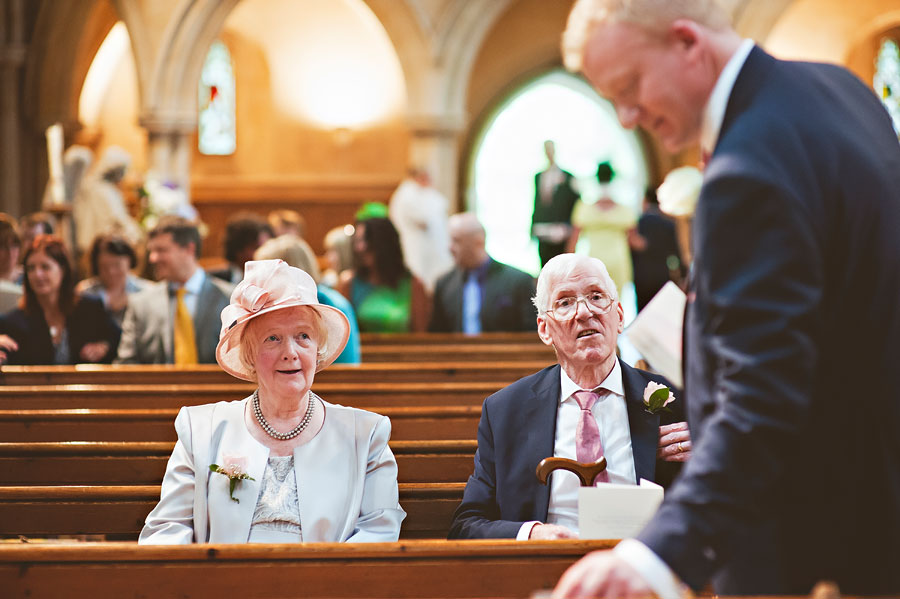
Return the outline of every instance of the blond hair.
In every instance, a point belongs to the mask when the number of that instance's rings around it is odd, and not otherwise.
[[[592,31],[597,26],[605,23],[624,22],[633,24],[650,31],[664,31],[673,21],[683,18],[717,31],[731,27],[731,18],[729,12],[723,7],[720,0],[577,0],[568,18],[567,25],[562,37],[562,51],[564,64],[570,71],[579,71],[582,67],[585,48]]]
[[[321,273],[316,256],[307,242],[296,235],[288,234],[267,240],[254,253],[254,260],[281,259],[290,266],[298,268],[307,272],[317,285],[321,279]]]

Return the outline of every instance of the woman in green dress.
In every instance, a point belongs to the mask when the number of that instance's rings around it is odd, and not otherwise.
[[[365,332],[394,333],[416,331],[424,331],[427,321],[427,297],[422,283],[410,274],[405,265],[397,231],[387,217],[374,217],[357,221],[353,242],[355,268],[343,276],[338,290],[351,302],[356,313],[360,331]]]

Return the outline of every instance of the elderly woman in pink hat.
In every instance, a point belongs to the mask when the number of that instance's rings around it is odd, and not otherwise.
[[[311,391],[315,373],[331,364],[343,349],[349,334],[348,320],[339,310],[317,303],[315,284],[308,274],[279,260],[247,261],[244,280],[234,289],[230,304],[222,312],[223,325],[216,354],[219,365],[233,376],[258,383],[257,391],[242,400],[182,408],[175,422],[178,439],[163,480],[160,501],[148,516],[139,540],[141,544],[329,542],[396,542],[405,513],[398,503],[397,465],[388,443],[391,428],[388,418],[366,411],[327,403]]]

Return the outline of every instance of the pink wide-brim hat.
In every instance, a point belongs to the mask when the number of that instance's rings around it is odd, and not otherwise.
[[[327,348],[325,354],[317,364],[316,373],[334,362],[347,343],[351,328],[347,318],[340,310],[318,303],[316,284],[309,274],[278,259],[245,262],[244,279],[236,286],[231,296],[230,304],[223,309],[221,314],[222,326],[216,352],[217,363],[227,372],[240,379],[253,381],[253,374],[240,361],[241,336],[247,323],[253,318],[278,310],[301,306],[315,310],[321,316],[326,332],[326,339],[318,341],[320,347],[324,344]]]

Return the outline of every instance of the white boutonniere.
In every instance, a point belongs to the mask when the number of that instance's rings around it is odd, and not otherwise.
[[[209,466],[210,471],[216,473],[221,474],[229,478],[229,495],[232,500],[239,503],[239,499],[235,498],[233,494],[238,483],[243,480],[256,480],[245,472],[247,459],[248,458],[225,455],[224,458],[224,467],[214,463]]]
[[[670,412],[671,410],[665,406],[676,400],[674,395],[668,387],[662,384],[650,381],[647,385],[643,394],[643,401],[647,412],[651,414],[655,414],[661,411]]]

